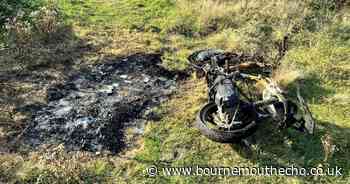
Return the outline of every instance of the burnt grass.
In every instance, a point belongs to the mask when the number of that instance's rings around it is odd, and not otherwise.
[[[70,74],[64,82],[50,86],[47,90],[47,103],[40,106],[28,107],[32,115],[20,138],[20,142],[27,147],[36,149],[42,145],[61,144],[65,145],[66,150],[81,150],[94,152],[103,151],[109,151],[113,153],[118,153],[125,145],[124,139],[125,135],[124,130],[128,127],[135,127],[136,133],[143,134],[142,125],[143,123],[159,117],[153,112],[153,108],[165,101],[175,92],[179,81],[186,78],[188,74],[184,72],[176,72],[165,69],[161,64],[161,56],[158,54],[136,54],[126,57],[117,58],[104,63],[88,66]]]

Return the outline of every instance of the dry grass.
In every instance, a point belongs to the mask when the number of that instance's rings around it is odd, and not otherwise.
[[[299,80],[304,78],[305,74],[302,73],[302,71],[291,65],[281,66],[277,71],[274,72],[273,78],[282,88],[286,88],[292,84],[293,83],[298,81]]]
[[[235,22],[237,14],[240,12],[240,5],[236,3],[227,1],[203,0],[205,1],[199,1],[201,2],[195,6],[199,6],[199,17],[198,17],[201,31],[202,30],[207,30],[208,34],[211,30],[214,31],[221,30],[228,27],[233,27],[237,26],[237,22]]]
[[[95,182],[99,183],[112,182],[111,173],[111,165],[107,156],[98,158],[92,154],[80,152],[70,153],[63,152],[64,148],[60,145],[59,146],[46,148],[38,152],[33,152],[26,156],[22,156],[18,154],[12,154],[0,155],[0,160],[2,164],[0,164],[0,175],[2,180],[10,183],[72,183]]]
[[[132,31],[125,29],[116,27],[104,32],[100,33],[96,33],[92,31],[90,32],[93,33],[88,35],[91,40],[99,40],[105,45],[100,52],[104,54],[108,54],[116,56],[119,55],[129,55],[137,53],[150,53],[159,52],[162,45],[159,40],[159,35],[152,33],[144,33],[140,32]]]
[[[242,41],[238,31],[235,31],[231,29],[226,29],[216,34],[209,36],[206,41],[209,48],[218,48],[223,49],[230,52],[234,52],[241,51],[242,49]]]
[[[84,8],[89,10],[72,19],[78,21],[69,30],[56,32],[55,18],[44,13],[43,20],[38,20],[37,26],[41,35],[58,36],[51,42],[46,42],[40,35],[35,42],[27,42],[34,39],[32,30],[28,30],[26,25],[20,24],[14,27],[14,43],[22,44],[23,48],[15,52],[0,52],[0,62],[3,69],[33,73],[44,73],[58,81],[63,80],[66,74],[86,64],[92,64],[139,52],[163,52],[164,63],[173,69],[186,68],[185,59],[192,51],[208,47],[215,47],[231,51],[243,51],[247,52],[261,50],[268,56],[275,48],[274,41],[278,41],[296,25],[303,32],[293,40],[293,46],[284,60],[287,64],[275,72],[275,78],[282,86],[286,86],[301,78],[306,78],[305,88],[306,98],[320,127],[312,138],[291,132],[284,134],[271,131],[260,133],[259,145],[262,149],[256,150],[256,156],[248,159],[245,154],[231,145],[214,143],[206,139],[192,126],[196,113],[206,100],[205,82],[193,79],[184,84],[175,97],[158,108],[164,118],[159,122],[150,122],[146,127],[146,134],[140,138],[130,137],[130,141],[136,141],[135,147],[129,148],[119,156],[100,155],[78,152],[66,153],[62,147],[45,147],[40,151],[23,154],[0,154],[0,181],[8,183],[134,183],[138,182],[185,183],[212,183],[222,179],[221,183],[311,183],[316,182],[331,183],[349,182],[349,172],[343,178],[327,177],[313,178],[291,177],[233,177],[229,178],[211,177],[196,178],[192,177],[150,178],[144,175],[144,169],[151,165],[164,166],[162,161],[168,161],[173,166],[203,165],[210,166],[250,166],[283,165],[316,166],[321,163],[349,168],[349,125],[348,92],[348,50],[346,30],[348,23],[347,11],[343,11],[344,16],[339,16],[340,25],[335,24],[332,34],[303,31],[304,16],[312,13],[303,2],[280,0],[273,1],[179,0],[174,7],[165,7],[171,10],[158,16],[159,6],[153,9],[151,1],[139,1],[140,5],[132,5],[136,12],[150,9],[145,20],[145,14],[140,15],[136,14],[127,18],[136,28],[159,26],[153,29],[136,29],[119,25],[125,23],[118,20],[129,14],[121,9],[118,15],[114,9],[114,3],[107,1],[105,5],[94,1],[84,1]],[[11,83],[15,86],[7,89],[13,93],[8,95],[16,98],[18,102],[31,101],[44,102],[44,94],[38,94],[31,83]],[[0,145],[7,137],[8,129],[0,124]],[[111,14],[110,18],[88,14],[96,11]],[[1,108],[14,109],[15,104],[7,100],[7,104],[0,104]],[[71,9],[71,14],[76,13],[74,8],[67,4],[65,11]],[[285,144],[283,134],[293,138]],[[311,74],[317,77],[308,80],[304,73]],[[8,119],[9,114],[2,111],[0,115]],[[271,26],[271,35],[264,32]],[[130,1],[120,1],[131,6]],[[322,144],[330,145],[322,150]],[[332,42],[343,39],[340,44]],[[327,141],[329,136],[334,142]],[[2,145],[0,151],[6,151]],[[333,33],[339,36],[332,38]],[[335,143],[337,149],[332,150]]]
[[[336,93],[336,94],[328,99],[329,102],[334,103],[339,105],[348,106],[350,103],[350,95],[347,93]]]
[[[240,8],[238,4],[232,2],[226,1],[207,0],[201,1],[195,1],[181,0],[176,3],[177,9],[175,10],[176,14],[175,18],[177,17],[178,21],[175,21],[171,26],[175,28],[175,32],[176,31],[179,31],[179,33],[186,32],[186,29],[200,35],[208,35],[219,30],[230,27],[235,27],[237,23],[235,18],[238,13]],[[189,27],[181,27],[176,28],[176,24],[180,25],[185,23],[189,25],[181,25]],[[176,29],[181,29],[177,30]]]

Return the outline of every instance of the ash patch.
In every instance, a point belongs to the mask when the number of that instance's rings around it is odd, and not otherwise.
[[[34,147],[34,148],[43,144],[58,144],[63,143],[68,150],[78,150],[97,151],[108,150],[115,153],[119,151],[124,145],[123,140],[123,128],[131,126],[140,127],[140,122],[143,122],[152,117],[149,112],[154,107],[167,100],[169,96],[174,93],[179,75],[169,71],[160,66],[161,61],[159,55],[145,55],[137,54],[132,56],[115,61],[110,62],[88,67],[71,76],[65,83],[50,87],[47,91],[48,104],[38,110],[34,113],[30,123],[23,134],[22,139],[25,144]],[[138,132],[142,133],[142,129]]]

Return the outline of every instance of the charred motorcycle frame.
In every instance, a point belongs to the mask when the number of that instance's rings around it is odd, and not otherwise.
[[[305,102],[298,91],[298,101],[294,102],[286,97],[284,92],[270,76],[272,66],[259,62],[259,57],[226,53],[219,50],[204,50],[193,53],[188,59],[191,65],[196,69],[199,74],[204,74],[206,78],[208,87],[208,103],[202,107],[198,114],[196,121],[196,127],[200,130],[202,134],[214,141],[225,143],[239,141],[249,136],[255,132],[260,124],[268,120],[278,123],[280,129],[291,127],[306,133],[313,134],[315,124],[311,114]]]

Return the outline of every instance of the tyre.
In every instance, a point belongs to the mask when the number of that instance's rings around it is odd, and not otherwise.
[[[242,110],[242,115],[240,119],[243,123],[239,126],[231,128],[230,130],[221,128],[213,128],[209,127],[215,125],[210,115],[217,111],[217,107],[215,103],[208,103],[201,109],[197,116],[195,124],[196,128],[198,128],[202,134],[211,140],[218,142],[225,143],[239,142],[240,140],[249,136],[256,131],[258,125],[256,121],[257,113],[247,108]]]

